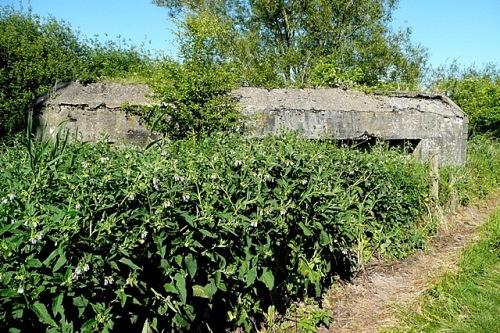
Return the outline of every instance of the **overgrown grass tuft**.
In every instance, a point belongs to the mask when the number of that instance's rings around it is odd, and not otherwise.
[[[444,206],[448,204],[450,200],[455,200],[459,203],[464,205],[476,202],[480,200],[490,193],[500,190],[500,141],[483,135],[474,136],[468,143],[467,160],[466,166],[457,168],[445,167],[440,170],[440,204]]]

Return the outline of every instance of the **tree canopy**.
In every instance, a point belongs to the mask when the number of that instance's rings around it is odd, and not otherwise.
[[[419,46],[412,45],[409,40],[410,31],[393,31],[389,25],[398,0],[198,0],[153,0],[158,5],[168,8],[171,15],[182,21],[183,56],[187,46],[196,40],[198,50],[205,48],[206,60],[218,62],[232,62],[238,69],[244,85],[301,85],[309,83],[312,76],[320,84],[335,84],[335,78],[346,74],[358,83],[372,85],[382,82],[415,83],[420,77],[426,54]]]

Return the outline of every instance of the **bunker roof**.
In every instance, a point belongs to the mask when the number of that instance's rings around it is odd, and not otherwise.
[[[96,108],[100,106],[105,106],[111,109],[119,108],[126,104],[133,105],[149,105],[155,102],[150,97],[152,93],[151,89],[145,84],[130,84],[108,83],[93,83],[86,85],[77,82],[63,83],[60,87],[56,87],[52,93],[41,97],[37,102],[38,105],[48,104],[51,105],[68,105],[79,106],[84,105],[90,108]]]
[[[270,111],[287,110],[301,110],[313,112],[330,111],[363,112],[390,111],[416,111],[439,114],[445,117],[451,117],[466,118],[464,112],[452,101],[443,95],[414,92],[371,93],[337,88],[319,89],[274,89],[270,90],[261,88],[239,88],[234,93],[244,106],[244,112],[251,114],[257,111],[266,110]]]

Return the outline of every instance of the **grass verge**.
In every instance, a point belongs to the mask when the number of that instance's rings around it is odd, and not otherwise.
[[[500,208],[489,219],[481,231],[481,240],[468,247],[463,253],[458,273],[449,273],[443,276],[434,287],[426,292],[419,307],[410,311],[405,311],[400,324],[398,328],[392,328],[387,332],[500,332],[500,322],[497,317],[500,305]]]

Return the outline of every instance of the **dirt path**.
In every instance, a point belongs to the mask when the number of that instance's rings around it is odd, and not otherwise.
[[[461,208],[455,213],[445,217],[444,227],[432,241],[428,250],[419,252],[403,261],[388,265],[373,265],[361,276],[355,279],[353,283],[338,287],[331,292],[331,296],[325,299],[325,307],[330,308],[333,314],[334,321],[329,329],[323,329],[319,332],[376,332],[387,325],[396,323],[398,310],[402,306],[408,305],[415,301],[421,293],[431,286],[438,276],[447,271],[452,271],[456,269],[461,251],[467,243],[477,237],[477,229],[496,208],[500,207],[500,193],[489,197],[478,206]]]

